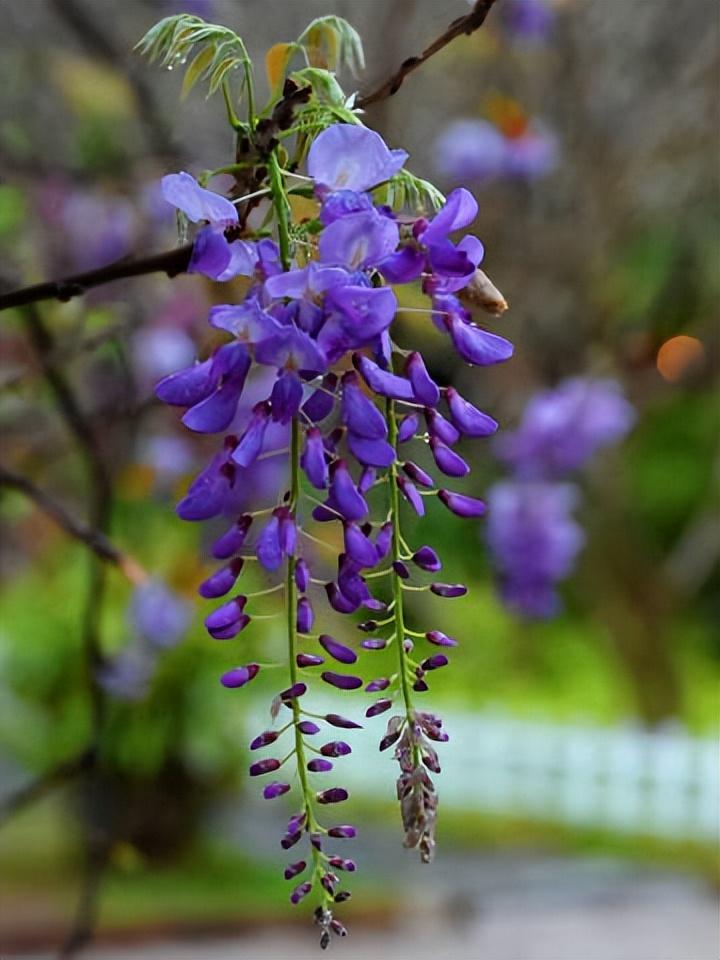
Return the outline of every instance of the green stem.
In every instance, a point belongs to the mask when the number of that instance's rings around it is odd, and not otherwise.
[[[280,165],[275,151],[270,156],[268,162],[268,171],[274,211],[277,220],[279,245],[281,261],[285,270],[289,270],[291,258],[290,241],[289,206]]]
[[[399,669],[398,670],[405,709],[406,719],[410,728],[414,726],[412,695],[409,676],[408,656],[404,647],[405,638],[403,582],[394,569],[392,574],[394,603],[393,616]],[[394,562],[400,561],[404,542],[400,528],[400,510],[398,481],[398,461],[397,456],[390,468],[390,520],[392,524],[392,558]],[[388,425],[388,442],[397,450],[398,427],[395,412],[395,402],[389,398],[386,402],[386,418]],[[418,749],[414,748],[414,762],[419,763]]]
[[[298,698],[293,698],[292,703],[295,759],[302,796],[303,809],[306,816],[306,828],[309,833],[319,833],[322,829],[316,819],[313,807],[314,792],[308,781],[306,749],[302,733],[299,727],[303,714]],[[289,206],[277,157],[274,152],[269,159],[269,170],[273,207],[276,214],[281,261],[285,270],[290,268]],[[288,557],[285,589],[288,647],[288,663],[291,686],[299,682],[300,676],[296,658],[298,646],[297,621],[297,609],[298,593],[295,577],[297,559],[292,555]],[[300,496],[300,449],[301,429],[299,419],[295,417],[291,421],[290,462],[290,487],[288,505],[296,519]],[[328,910],[332,899],[321,883],[321,878],[325,872],[326,856],[311,843],[312,863],[312,882],[315,892],[320,891],[323,909]]]

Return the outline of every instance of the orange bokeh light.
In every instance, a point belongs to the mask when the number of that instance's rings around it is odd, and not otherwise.
[[[697,365],[704,358],[705,350],[703,343],[696,338],[684,335],[680,335],[671,338],[661,345],[657,355],[656,362],[658,372],[667,381],[673,383],[681,379],[690,367]]]

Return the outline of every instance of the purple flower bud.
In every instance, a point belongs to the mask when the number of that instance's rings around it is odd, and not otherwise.
[[[309,567],[304,559],[298,559],[295,568],[295,572],[294,576],[297,589],[303,594],[308,588],[310,577]]]
[[[414,484],[402,477],[397,477],[397,484],[402,494],[414,509],[418,516],[424,516],[425,510],[423,500],[414,485]]]
[[[311,484],[317,489],[324,489],[328,482],[328,468],[321,431],[314,426],[307,431],[305,446],[300,461],[302,467]]]
[[[335,934],[342,938],[343,937],[347,936],[347,930],[345,926],[339,921],[337,919],[333,919],[330,923],[330,927]],[[339,894],[335,897],[335,901],[339,903],[338,898],[341,895]]]
[[[498,428],[498,424],[493,418],[482,412],[460,395],[454,387],[448,387],[445,392],[452,420],[455,426],[464,434],[471,437],[484,437],[494,434]]]
[[[432,488],[434,485],[434,479],[424,470],[411,461],[406,461],[402,466],[403,471],[417,484],[426,488]]]
[[[442,565],[437,553],[428,545],[424,545],[417,550],[413,555],[412,559],[415,564],[422,569],[429,572],[435,572],[441,569]]]
[[[325,890],[332,895],[333,895],[336,884],[339,882],[339,878],[335,873],[327,872],[321,878],[321,884]],[[322,945],[322,939],[321,941],[321,947]]]
[[[454,647],[458,645],[458,641],[453,638],[440,631],[434,630],[426,632],[425,636],[428,641],[439,646],[450,647]]]
[[[351,433],[370,439],[385,439],[387,435],[387,425],[383,416],[371,399],[363,392],[360,386],[357,374],[353,370],[344,374],[341,381],[342,387],[342,421]]]
[[[438,468],[446,475],[454,477],[461,477],[467,475],[470,471],[469,466],[464,459],[457,454],[449,447],[433,436],[430,440],[430,448]]]
[[[356,869],[356,865],[354,861],[335,856],[328,858],[329,865],[335,868],[349,872],[354,872]]]
[[[289,849],[297,843],[301,839],[302,833],[301,829],[293,832],[289,832],[281,839],[280,844],[282,848],[286,850]],[[281,793],[287,792],[284,789]],[[286,788],[290,789],[288,784]]]
[[[430,588],[431,592],[438,596],[446,598],[454,598],[464,596],[467,592],[467,587],[462,584],[431,583]]]
[[[344,541],[345,551],[349,558],[362,567],[374,567],[378,561],[377,551],[375,546],[361,530],[357,523],[345,522],[344,527]]]
[[[332,373],[327,373],[322,382],[323,389],[318,388],[308,399],[303,406],[302,410],[311,421],[315,423],[319,422],[326,418],[332,411],[334,404],[334,398],[331,394],[335,391],[338,380],[336,375]]]
[[[483,516],[486,511],[486,506],[484,502],[475,498],[443,489],[438,491],[438,497],[447,508],[458,516],[465,518],[474,518]]]
[[[385,649],[387,645],[387,640],[380,638],[370,638],[361,641],[360,646],[368,650],[378,650]]]
[[[338,757],[345,756],[351,753],[351,747],[343,741],[332,741],[323,745],[320,749],[320,751],[324,756],[337,758]]]
[[[278,739],[279,735],[278,731],[269,730],[263,732],[253,739],[250,745],[250,750],[255,750],[273,743]]]
[[[312,721],[303,720],[298,723],[297,727],[300,732],[306,735],[313,735],[320,732],[320,727]]]
[[[447,477],[463,477],[470,473],[470,468],[461,456],[441,441],[432,436],[430,439],[430,449],[437,465]]]
[[[392,542],[393,530],[392,523],[386,522],[379,530],[376,538],[375,545],[378,561],[382,560],[387,554],[390,549]]]
[[[403,641],[403,648],[406,653],[411,653],[414,648],[414,643],[412,639],[406,637]]]
[[[402,419],[398,428],[397,439],[398,443],[406,442],[413,438],[418,428],[419,422],[419,418],[417,414],[409,414]]]
[[[345,902],[351,898],[351,893],[348,891],[340,891],[334,896],[334,901],[337,903]],[[346,930],[342,933],[338,933],[341,937],[346,935],[347,931]],[[332,922],[335,923],[335,921]]]
[[[361,494],[364,494],[373,487],[376,477],[376,472],[375,468],[371,466],[367,466],[363,471],[358,482],[358,489]]]
[[[256,676],[260,669],[259,665],[255,663],[251,663],[244,666],[233,669],[223,674],[220,681],[223,686],[234,689],[244,686]]]
[[[398,561],[393,561],[392,566],[394,571],[396,575],[402,579],[407,579],[411,576],[408,568],[406,564],[402,561],[396,560]]]
[[[418,402],[430,407],[436,406],[440,398],[440,391],[437,385],[429,375],[422,357],[419,352],[414,351],[409,354],[405,366],[405,373],[411,383]]]
[[[380,395],[398,400],[413,401],[414,395],[412,384],[406,379],[383,370],[375,363],[367,357],[354,353],[352,362],[371,390]]]
[[[320,851],[322,850],[322,835],[316,832],[310,833],[310,841],[312,846],[316,849]]]
[[[300,653],[296,655],[296,662],[299,667],[304,668],[316,666],[323,664],[325,662],[323,657],[314,654],[304,653]]]
[[[212,556],[217,559],[226,559],[232,556],[240,550],[243,545],[248,532],[252,523],[252,518],[248,515],[243,515],[237,521],[227,532],[213,543],[211,550]]]
[[[438,669],[448,664],[449,662],[448,658],[443,654],[435,654],[421,662],[421,668],[424,670],[431,670]]]
[[[291,789],[290,784],[279,782],[273,782],[266,785],[263,789],[263,795],[264,799],[273,799],[286,793]]]
[[[323,804],[337,803],[345,801],[349,795],[347,791],[343,788],[335,787],[317,793],[316,798],[318,803]]]
[[[266,758],[252,764],[249,769],[249,775],[253,777],[262,775],[279,769],[281,765],[280,761],[274,758]]]
[[[237,623],[242,617],[244,607],[247,601],[247,597],[243,595],[238,595],[231,600],[214,610],[205,620],[205,625],[208,630],[222,630],[230,627]]]
[[[307,687],[305,683],[297,682],[277,695],[283,702],[297,698],[306,693]]]
[[[355,612],[360,604],[360,601],[354,602],[345,597],[336,583],[330,582],[324,585],[329,604],[335,611],[343,614],[347,614]]]
[[[325,671],[321,673],[321,678],[327,683],[339,689],[347,690],[356,689],[362,686],[362,679],[356,676],[339,674],[331,671]]]
[[[253,464],[262,450],[264,438],[270,415],[270,405],[268,401],[264,401],[254,406],[249,424],[232,455],[232,459],[241,466],[247,467]]]
[[[203,597],[207,599],[214,599],[225,595],[232,589],[242,569],[244,562],[242,558],[235,558],[227,565],[219,570],[204,581],[198,589],[198,593]]]
[[[297,905],[312,889],[312,882],[306,881],[297,886],[292,892],[290,896],[290,900],[293,905]]]
[[[431,436],[440,440],[447,445],[451,446],[459,440],[460,434],[450,421],[446,420],[442,415],[435,410],[426,408],[424,412],[429,432]]]
[[[246,627],[250,623],[251,619],[248,615],[243,614],[233,623],[225,627],[215,628],[209,628],[208,632],[211,637],[217,640],[227,640],[232,639]]]
[[[312,628],[314,621],[314,612],[311,604],[307,597],[302,597],[298,600],[297,607],[296,625],[298,633],[305,634],[309,633]]]
[[[351,825],[338,825],[328,829],[328,836],[335,838],[348,839],[356,838],[357,832],[355,827]]]
[[[366,711],[365,716],[369,718],[382,714],[392,707],[392,700],[386,699],[380,699],[370,706]]]
[[[319,643],[333,658],[342,663],[349,664],[356,662],[357,658],[357,654],[350,648],[340,643],[331,636],[323,634],[319,638]]]
[[[418,678],[413,685],[413,690],[417,693],[425,693],[425,691],[430,689],[423,679]]]
[[[287,880],[291,879],[303,872],[307,867],[306,861],[302,860],[289,864],[284,871],[284,878]]]
[[[289,819],[287,827],[287,834],[294,834],[304,826],[307,818],[307,815],[305,811],[300,811]]]
[[[319,758],[315,758],[308,762],[307,769],[312,772],[327,772],[333,769],[333,764],[327,760]]]
[[[368,683],[365,688],[366,692],[376,692],[384,690],[390,685],[390,679],[383,677],[382,678],[378,678]]]
[[[336,714],[331,713],[324,716],[325,721],[334,727],[348,729],[362,729],[361,725],[353,721]]]

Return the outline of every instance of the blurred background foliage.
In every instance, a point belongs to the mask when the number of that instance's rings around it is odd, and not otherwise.
[[[616,377],[639,415],[636,426],[621,447],[601,455],[583,476],[584,498],[579,516],[589,538],[576,574],[563,588],[565,611],[551,622],[519,622],[499,603],[482,540],[439,509],[425,518],[423,540],[438,545],[448,578],[469,582],[471,595],[443,611],[445,630],[464,640],[455,665],[432,689],[437,708],[499,706],[509,714],[572,723],[678,725],[705,736],[717,726],[720,649],[718,573],[718,235],[717,142],[718,20],[712,4],[685,0],[636,3],[547,0],[548,22],[529,31],[513,23],[512,0],[501,0],[482,32],[459,40],[407,80],[397,96],[368,110],[367,120],[391,145],[408,148],[414,173],[451,188],[438,139],[453,120],[486,121],[512,140],[534,125],[553,138],[554,164],[513,176],[497,171],[470,184],[482,205],[477,230],[487,249],[485,268],[512,304],[501,329],[517,344],[514,361],[495,370],[458,369],[424,318],[405,312],[401,324],[434,360],[433,372],[512,428],[533,392],[574,374]],[[61,792],[15,818],[0,835],[3,886],[12,894],[40,876],[55,897],[48,924],[63,922],[67,879],[78,870],[82,838],[95,830],[110,838],[112,868],[103,903],[105,923],[150,922],[185,914],[225,919],[275,909],[285,895],[272,870],[257,865],[257,851],[228,853],[212,834],[212,810],[240,786],[247,738],[243,700],[222,690],[216,679],[234,655],[205,638],[193,594],[208,564],[196,529],[175,519],[172,505],[209,450],[151,398],[154,380],[208,351],[206,310],[229,293],[201,277],[144,277],[105,287],[67,304],[46,302],[35,309],[54,340],[43,357],[22,310],[3,315],[0,409],[4,465],[28,476],[81,520],[93,511],[86,452],[69,433],[42,367],[50,359],[71,385],[112,483],[111,539],[193,605],[195,619],[181,643],[161,653],[147,694],[137,699],[109,699],[96,780]],[[297,36],[312,16],[333,12],[347,17],[364,37],[368,68],[358,87],[366,91],[468,7],[422,0],[200,2],[37,0],[4,4],[0,65],[0,283],[8,288],[101,265],[123,255],[167,249],[175,243],[175,220],[156,192],[161,174],[184,168],[194,173],[226,163],[232,147],[220,104],[195,91],[179,106],[178,77],[149,68],[131,49],[155,18],[184,9],[236,29],[259,66],[271,44]],[[1,509],[3,582],[0,742],[9,787],[82,752],[92,733],[80,624],[87,613],[88,549],[67,537],[21,493],[4,492]],[[117,570],[110,570],[99,614],[102,649],[110,657],[132,640],[127,611],[132,588]],[[471,822],[448,820],[448,835],[461,843],[512,840],[513,829],[483,829],[479,815]],[[268,622],[253,624],[241,642],[266,660],[283,643]],[[480,495],[502,472],[487,445],[475,459],[468,489]],[[587,844],[587,834],[537,825],[523,836],[531,843]],[[604,835],[599,849],[650,855],[648,848]],[[420,626],[433,618],[423,594],[412,614]],[[380,896],[361,880],[359,899],[369,911]],[[155,860],[167,865],[160,875],[144,867]],[[267,694],[277,685],[261,677]]]

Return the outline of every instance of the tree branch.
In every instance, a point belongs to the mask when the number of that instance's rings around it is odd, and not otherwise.
[[[35,779],[17,789],[0,800],[0,826],[4,825],[11,816],[30,804],[40,799],[57,787],[72,780],[81,774],[91,769],[95,761],[94,749],[86,749],[73,757],[60,763]]]
[[[0,296],[0,311],[46,300],[54,299],[64,302],[85,293],[90,289],[122,279],[162,272],[172,277],[187,271],[192,253],[193,244],[187,244],[172,250],[138,259],[124,258],[97,269],[58,280],[45,282],[16,290]]]
[[[188,244],[173,250],[139,259],[124,259],[88,272],[15,290],[0,296],[0,311],[45,300],[55,299],[64,302],[86,293],[89,289],[122,279],[160,272],[164,272],[170,277],[186,272],[190,261],[193,245]],[[381,86],[356,101],[356,106],[362,109],[391,97],[399,90],[406,77],[459,36],[472,34],[483,25],[489,12],[498,0],[477,0],[472,10],[467,14],[457,19],[419,55],[406,59],[400,66]],[[60,6],[66,6],[66,0]]]
[[[393,96],[400,88],[406,77],[459,36],[472,34],[482,26],[496,0],[477,0],[471,12],[453,21],[443,33],[438,37],[419,55],[406,59],[395,72],[381,85],[370,93],[357,99],[355,105],[362,109]]]
[[[110,539],[103,533],[77,521],[63,506],[23,475],[7,469],[0,465],[0,486],[16,490],[32,501],[66,533],[74,539],[84,544],[99,558],[116,566],[134,583],[144,580],[147,576],[146,572],[138,562],[114,545]]]

